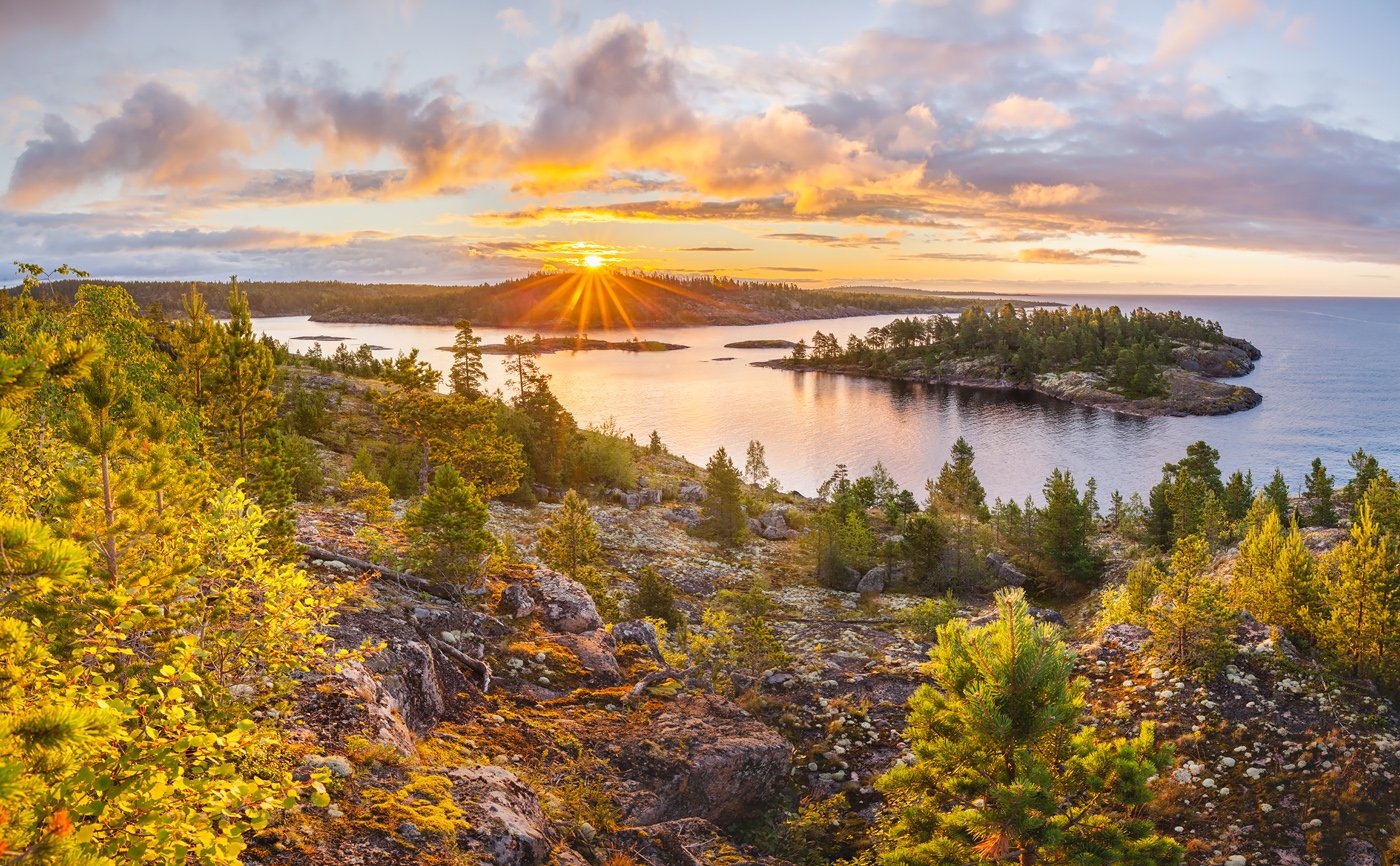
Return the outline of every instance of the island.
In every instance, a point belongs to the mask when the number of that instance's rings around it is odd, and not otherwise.
[[[682,350],[690,347],[685,345],[635,338],[622,341],[611,341],[589,338],[585,336],[571,336],[567,337],[541,337],[525,342],[533,354],[549,354],[561,351],[581,351],[610,350],[636,352],[656,352]],[[516,354],[516,349],[502,343],[481,345],[480,350],[483,354],[501,355]],[[442,351],[452,352],[453,347],[440,347]]]
[[[1008,303],[993,312],[971,307],[959,317],[902,318],[841,344],[834,336],[817,331],[811,342],[801,341],[787,358],[756,362],[752,366],[798,371],[814,371],[991,390],[1035,392],[1083,406],[1139,417],[1222,415],[1254,408],[1264,397],[1249,387],[1220,381],[1249,374],[1262,353],[1245,339],[1225,335],[1218,323],[1171,312],[1159,313],[1140,308],[1127,315],[1114,306],[1106,310],[1079,306],[1028,311]]]
[[[472,285],[371,284],[319,280],[279,282],[239,281],[254,317],[307,316],[314,322],[425,325],[454,325],[465,318],[475,326],[576,332],[647,327],[747,325],[882,314],[956,314],[972,306],[994,307],[1001,299],[939,295],[913,289],[867,286],[806,289],[791,283],[743,280],[707,275],[682,275],[618,269],[546,270],[517,279]],[[212,315],[227,316],[227,284],[195,281],[136,281],[123,284],[140,307],[178,312],[191,286],[203,293]],[[71,301],[83,280],[59,280],[49,285],[58,295]],[[1051,301],[1015,300],[1018,306],[1059,306]]]
[[[791,349],[796,347],[797,343],[782,339],[754,339],[727,343],[723,347],[734,349]]]

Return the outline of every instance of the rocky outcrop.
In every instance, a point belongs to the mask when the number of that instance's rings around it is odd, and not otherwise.
[[[706,497],[706,492],[704,488],[700,483],[692,481],[682,481],[679,486],[676,497],[679,501],[684,502],[697,503],[703,501]]]
[[[634,491],[625,491],[615,488],[606,491],[606,495],[629,510],[636,510],[644,505],[661,505],[663,492],[658,488],[645,488]]]
[[[587,679],[590,684],[597,686],[612,686],[621,682],[621,674],[615,655],[617,645],[613,636],[605,629],[599,628],[592,631],[576,634],[562,634],[555,636],[554,641],[569,650],[588,673]]]
[[[645,620],[631,620],[615,624],[612,628],[611,633],[617,645],[638,645],[646,648],[653,659],[660,663],[664,663],[655,627],[649,622]]]
[[[535,604],[527,589],[522,584],[510,584],[503,589],[497,607],[498,614],[512,618],[519,619],[530,616],[535,610]]]
[[[1008,559],[1004,555],[997,553],[989,553],[986,558],[987,567],[993,578],[1006,585],[1016,587],[1024,586],[1027,576]]]
[[[485,857],[485,861],[500,866],[537,866],[546,862],[553,847],[550,825],[536,794],[513,774],[501,767],[486,765],[458,768],[447,773],[453,781],[453,799],[463,808],[468,829],[459,834],[458,844]]]
[[[1126,652],[1134,653],[1141,652],[1151,638],[1151,633],[1146,627],[1125,623],[1121,623],[1108,626],[1103,630],[1101,640],[1104,645],[1115,646]]]
[[[784,510],[779,508],[771,508],[758,518],[749,518],[747,522],[749,531],[756,535],[769,540],[784,540],[796,537],[801,534],[788,526]]]
[[[585,587],[573,579],[549,569],[542,568],[536,570],[526,589],[535,603],[542,621],[547,627],[554,631],[575,634],[594,631],[603,627],[603,622],[591,597]]]
[[[1176,362],[1182,370],[1214,378],[1228,378],[1246,375],[1254,369],[1254,361],[1261,357],[1259,350],[1246,341],[1236,338],[1228,338],[1225,343],[1218,345],[1195,343],[1178,346],[1172,351]]]
[[[856,584],[856,591],[862,593],[879,593],[884,591],[887,578],[887,569],[883,566],[875,566],[865,573]]]
[[[645,727],[623,729],[620,740],[603,748],[622,780],[619,793],[624,819],[632,825],[650,825],[674,819],[700,817],[723,825],[742,818],[767,799],[787,777],[791,762],[791,746],[776,732],[723,698],[711,695],[677,700],[659,711]]]

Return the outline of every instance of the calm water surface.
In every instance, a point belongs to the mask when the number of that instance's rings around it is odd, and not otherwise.
[[[1095,476],[1105,503],[1110,489],[1144,492],[1160,477],[1161,464],[1181,458],[1187,444],[1204,438],[1221,452],[1223,470],[1251,469],[1261,485],[1278,466],[1297,489],[1312,459],[1320,456],[1341,482],[1347,476],[1346,457],[1361,446],[1394,471],[1400,462],[1400,299],[1141,297],[1060,298],[1094,305],[1172,309],[1222,322],[1226,333],[1248,338],[1264,353],[1254,373],[1237,381],[1265,395],[1261,407],[1226,417],[1138,419],[1087,409],[1044,398],[754,368],[748,362],[785,355],[785,351],[724,349],[724,343],[754,339],[809,339],[817,328],[844,337],[890,321],[890,315],[757,326],[644,329],[637,336],[687,345],[689,349],[663,353],[600,351],[544,355],[538,359],[560,401],[585,426],[611,421],[643,442],[656,429],[669,449],[701,464],[722,444],[740,466],[750,439],[764,443],[769,467],[785,488],[810,493],[842,462],[856,475],[881,459],[900,483],[920,494],[925,479],[936,474],[955,439],[964,435],[977,451],[976,467],[990,497],[1040,498],[1042,482],[1054,467],[1068,468],[1079,481]],[[343,336],[352,351],[363,341],[395,351],[416,348],[438,369],[448,370],[453,329],[447,327],[310,323],[304,316],[256,319],[255,327],[280,340],[317,335]],[[505,388],[500,356],[486,356],[489,387]],[[477,328],[485,343],[501,342],[509,330]],[[592,336],[626,340],[629,334],[594,332]]]

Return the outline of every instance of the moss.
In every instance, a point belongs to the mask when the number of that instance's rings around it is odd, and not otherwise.
[[[407,822],[416,827],[422,834],[453,840],[459,832],[468,828],[463,812],[452,799],[452,781],[444,776],[428,774],[412,773],[403,787],[396,791],[377,789],[364,789],[361,796],[370,809],[399,840],[412,847],[411,843],[402,837],[399,830]]]

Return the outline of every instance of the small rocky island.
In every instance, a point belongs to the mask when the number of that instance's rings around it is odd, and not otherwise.
[[[841,345],[834,336],[816,332],[809,348],[804,340],[786,358],[757,362],[753,366],[799,371],[815,371],[982,389],[1034,392],[1080,405],[1138,417],[1223,415],[1254,408],[1264,399],[1254,389],[1220,380],[1248,375],[1262,353],[1242,338],[1224,335],[1218,323],[1187,317],[1177,312],[1155,313],[1141,309],[1125,315],[1115,307],[1104,310],[1081,307],[1026,312],[1007,305],[994,314],[973,308],[958,318],[901,319]]]
[[[541,338],[526,342],[534,354],[549,354],[561,351],[575,352],[580,351],[611,350],[637,352],[653,352],[683,350],[690,347],[684,345],[634,338],[623,341],[611,341],[587,338],[586,336],[568,336]],[[506,344],[487,344],[480,347],[482,354],[515,354],[516,349]],[[442,351],[452,351],[451,347],[444,347]]]

